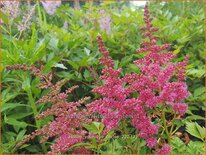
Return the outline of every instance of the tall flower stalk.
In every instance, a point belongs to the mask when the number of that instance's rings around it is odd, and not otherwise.
[[[98,20],[99,26],[101,31],[105,31],[109,36],[111,33],[111,27],[112,21],[110,15],[107,15],[105,11],[106,10],[101,10],[100,13],[100,19]]]
[[[138,98],[141,103],[146,108],[150,109],[154,109],[158,106],[161,106],[161,117],[163,124],[167,137],[167,142],[170,143],[170,139],[171,135],[168,131],[168,128],[165,117],[165,108],[168,107],[173,108],[174,114],[183,115],[186,111],[188,107],[185,103],[183,103],[184,99],[188,97],[189,93],[187,90],[187,86],[185,82],[186,76],[186,66],[188,62],[188,56],[186,56],[184,61],[176,63],[172,62],[175,57],[172,51],[166,51],[172,45],[168,44],[158,45],[157,42],[158,36],[152,34],[160,29],[154,27],[152,23],[151,23],[153,19],[150,16],[149,10],[147,4],[144,9],[144,21],[146,25],[140,29],[146,32],[141,36],[146,39],[141,44],[142,48],[138,49],[137,52],[141,52],[145,53],[144,59],[135,60],[134,63],[138,66],[140,70],[140,74],[136,76],[137,75],[130,74],[126,75],[126,82],[128,82],[131,92],[138,92],[139,94]],[[163,149],[158,150],[158,153],[165,152],[166,149],[169,153],[169,149],[166,143]]]
[[[183,101],[189,94],[186,83],[184,81],[186,72],[185,68],[189,59],[185,56],[185,60],[181,62],[175,63],[171,61],[174,57],[173,52],[167,50],[170,46],[170,44],[157,45],[157,40],[158,36],[152,34],[158,30],[158,28],[153,27],[152,21],[147,4],[144,11],[144,21],[146,26],[141,29],[146,32],[141,36],[147,40],[141,43],[142,48],[139,49],[138,52],[144,52],[145,54],[144,58],[134,61],[140,70],[140,74],[133,73],[124,75],[123,77],[119,77],[123,69],[114,69],[114,64],[102,40],[101,36],[96,37],[102,57],[100,58],[100,62],[104,67],[100,78],[104,84],[93,89],[93,92],[100,94],[102,98],[96,100],[87,106],[91,111],[99,113],[102,117],[102,123],[106,126],[105,131],[119,127],[121,121],[128,117],[131,119],[131,123],[137,130],[137,136],[146,140],[147,146],[151,148],[155,147],[158,153],[170,153],[170,148],[168,144],[158,144],[157,135],[160,124],[154,125],[151,120],[152,114],[158,111],[161,113],[161,119],[163,123],[163,126],[167,136],[167,142],[170,143],[170,135],[165,117],[165,107],[172,108],[175,114],[182,115],[187,111],[187,105]],[[133,92],[139,94],[137,97],[132,97]]]
[[[28,9],[26,13],[24,14],[22,19],[17,25],[18,30],[20,33],[18,38],[20,38],[23,31],[28,30],[31,25],[31,20],[35,12],[36,5],[32,6],[29,6],[28,4]]]
[[[90,99],[89,96],[77,101],[73,102],[67,101],[68,95],[79,86],[73,86],[69,88],[64,92],[60,92],[61,86],[67,82],[66,80],[62,80],[53,85],[52,80],[52,71],[45,75],[43,73],[44,66],[42,64],[40,68],[36,67],[38,66],[33,65],[29,67],[25,65],[13,65],[6,68],[10,70],[20,69],[26,71],[31,71],[31,74],[41,79],[41,83],[38,87],[42,89],[48,89],[50,92],[37,101],[36,104],[45,103],[49,102],[54,104],[50,108],[40,114],[39,115],[36,108],[34,113],[37,123],[37,129],[29,135],[26,136],[22,141],[18,143],[16,147],[19,147],[29,141],[33,139],[37,136],[41,136],[41,140],[40,143],[45,143],[50,137],[56,137],[55,142],[51,147],[51,153],[64,153],[68,151],[74,144],[81,142],[85,139],[86,130],[83,129],[83,123],[90,123],[90,119],[87,117],[88,113],[86,109],[82,109],[81,107],[86,101]],[[53,116],[54,120],[45,125],[41,129],[40,126],[39,120],[49,116]],[[31,105],[35,104],[33,100]],[[86,151],[84,148],[82,151]]]

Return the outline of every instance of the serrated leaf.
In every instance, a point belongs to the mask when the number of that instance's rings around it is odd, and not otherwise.
[[[204,141],[205,135],[205,128],[200,126],[200,125],[195,122],[194,123],[192,122],[186,122],[186,131],[191,134],[191,135]]]
[[[187,153],[192,154],[205,154],[204,143],[198,142],[190,141],[187,146]]]

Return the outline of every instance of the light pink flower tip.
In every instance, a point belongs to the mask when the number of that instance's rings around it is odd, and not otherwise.
[[[61,0],[56,0],[58,1],[44,1],[46,2],[42,1],[41,2],[45,10],[49,15],[53,15],[55,13],[57,6],[58,8],[61,4]]]
[[[112,21],[110,16],[106,14],[107,13],[103,10],[101,10],[100,13],[101,16],[98,22],[100,27],[101,31],[105,31],[106,33],[110,35],[111,33],[111,27]]]

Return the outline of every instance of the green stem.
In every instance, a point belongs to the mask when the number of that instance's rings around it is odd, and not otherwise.
[[[171,140],[170,139],[170,135],[168,131],[167,124],[166,126],[166,121],[164,109],[162,109],[162,118],[164,127],[167,137],[168,142],[170,145]]]
[[[100,154],[100,148],[98,142],[97,145],[97,154]],[[98,135],[98,139],[99,141],[101,137],[99,136],[101,136],[99,132]]]
[[[12,43],[11,45],[12,39],[12,31],[11,26],[12,24],[10,20],[9,23],[9,33],[10,41],[9,48],[11,53],[12,49]]]
[[[173,122],[170,130],[170,134],[171,136],[174,128],[174,124]],[[173,119],[174,120],[176,118],[176,114],[175,112]]]
[[[39,21],[40,27],[40,28],[43,34],[44,34],[43,25],[42,27],[43,21],[41,11],[39,0],[37,0],[37,6],[39,19],[40,23]]]
[[[137,143],[136,152],[133,152],[139,154],[140,150],[140,140],[138,136],[137,139]]]
[[[37,108],[35,102],[34,98],[33,97],[31,89],[29,89],[28,88],[27,93],[29,100],[29,102],[32,108],[35,120],[36,126],[39,130],[41,127],[41,122],[40,121],[36,119],[36,117],[38,114]],[[45,144],[41,144],[41,145],[43,152],[44,153],[48,152],[47,151]],[[40,140],[40,137],[37,138]]]
[[[27,92],[29,99],[29,101],[31,105],[33,112],[35,118],[38,114],[37,108],[32,94],[31,90],[30,88]],[[39,121],[35,119],[35,121],[38,129],[39,127],[40,129],[40,121]]]

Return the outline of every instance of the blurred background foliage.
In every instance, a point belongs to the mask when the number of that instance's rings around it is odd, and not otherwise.
[[[34,14],[31,19],[31,26],[25,31],[19,32],[16,25],[21,19],[21,15],[12,22],[6,15],[2,13],[3,24],[1,26],[2,35],[1,40],[2,63],[3,67],[1,68],[2,90],[1,116],[2,148],[3,153],[40,153],[48,151],[50,142],[40,146],[37,139],[17,150],[15,148],[16,142],[21,141],[25,135],[30,133],[39,127],[36,125],[34,116],[49,107],[49,104],[35,105],[35,101],[42,97],[46,92],[41,90],[36,87],[40,82],[40,80],[30,76],[29,72],[17,71],[9,71],[3,68],[8,65],[19,64],[39,64],[39,60],[45,64],[44,73],[52,70],[55,76],[54,81],[61,79],[70,79],[69,83],[65,85],[63,89],[73,85],[80,85],[79,89],[73,92],[70,100],[76,100],[88,96],[96,97],[89,91],[99,82],[98,78],[100,74],[101,67],[98,60],[100,54],[97,47],[96,36],[101,34],[109,51],[115,62],[115,67],[119,67],[124,68],[124,72],[138,72],[138,70],[132,61],[143,56],[135,51],[139,48],[142,40],[140,27],[144,26],[143,19],[143,6],[137,6],[129,2],[110,2],[80,2],[80,9],[75,9],[72,2],[64,2],[57,9],[54,15],[48,15],[43,8],[40,3],[36,5]],[[161,29],[157,33],[160,43],[168,43],[172,44],[171,49],[176,56],[175,61],[183,60],[185,55],[190,55],[190,61],[187,67],[187,81],[188,88],[191,93],[186,102],[189,106],[186,116],[186,122],[176,122],[176,125],[181,127],[177,130],[186,132],[186,126],[191,125],[187,129],[191,142],[187,145],[181,139],[177,137],[173,139],[173,153],[189,153],[191,154],[202,153],[205,139],[203,138],[198,129],[203,128],[205,119],[204,117],[205,109],[204,105],[205,99],[205,88],[204,84],[205,70],[204,66],[205,62],[204,44],[205,40],[204,18],[204,3],[200,0],[189,2],[149,2],[149,8],[154,18],[153,24]],[[100,28],[99,21],[102,17],[101,10],[104,10],[106,15],[111,17],[111,32],[108,33]],[[21,11],[24,12],[29,4],[25,2],[21,2]],[[53,118],[49,118],[40,122],[41,126]],[[116,140],[112,143],[119,146],[120,144]],[[113,150],[113,153],[122,153],[117,151]],[[36,4],[31,1],[30,5]],[[148,153],[143,150],[142,153]]]

